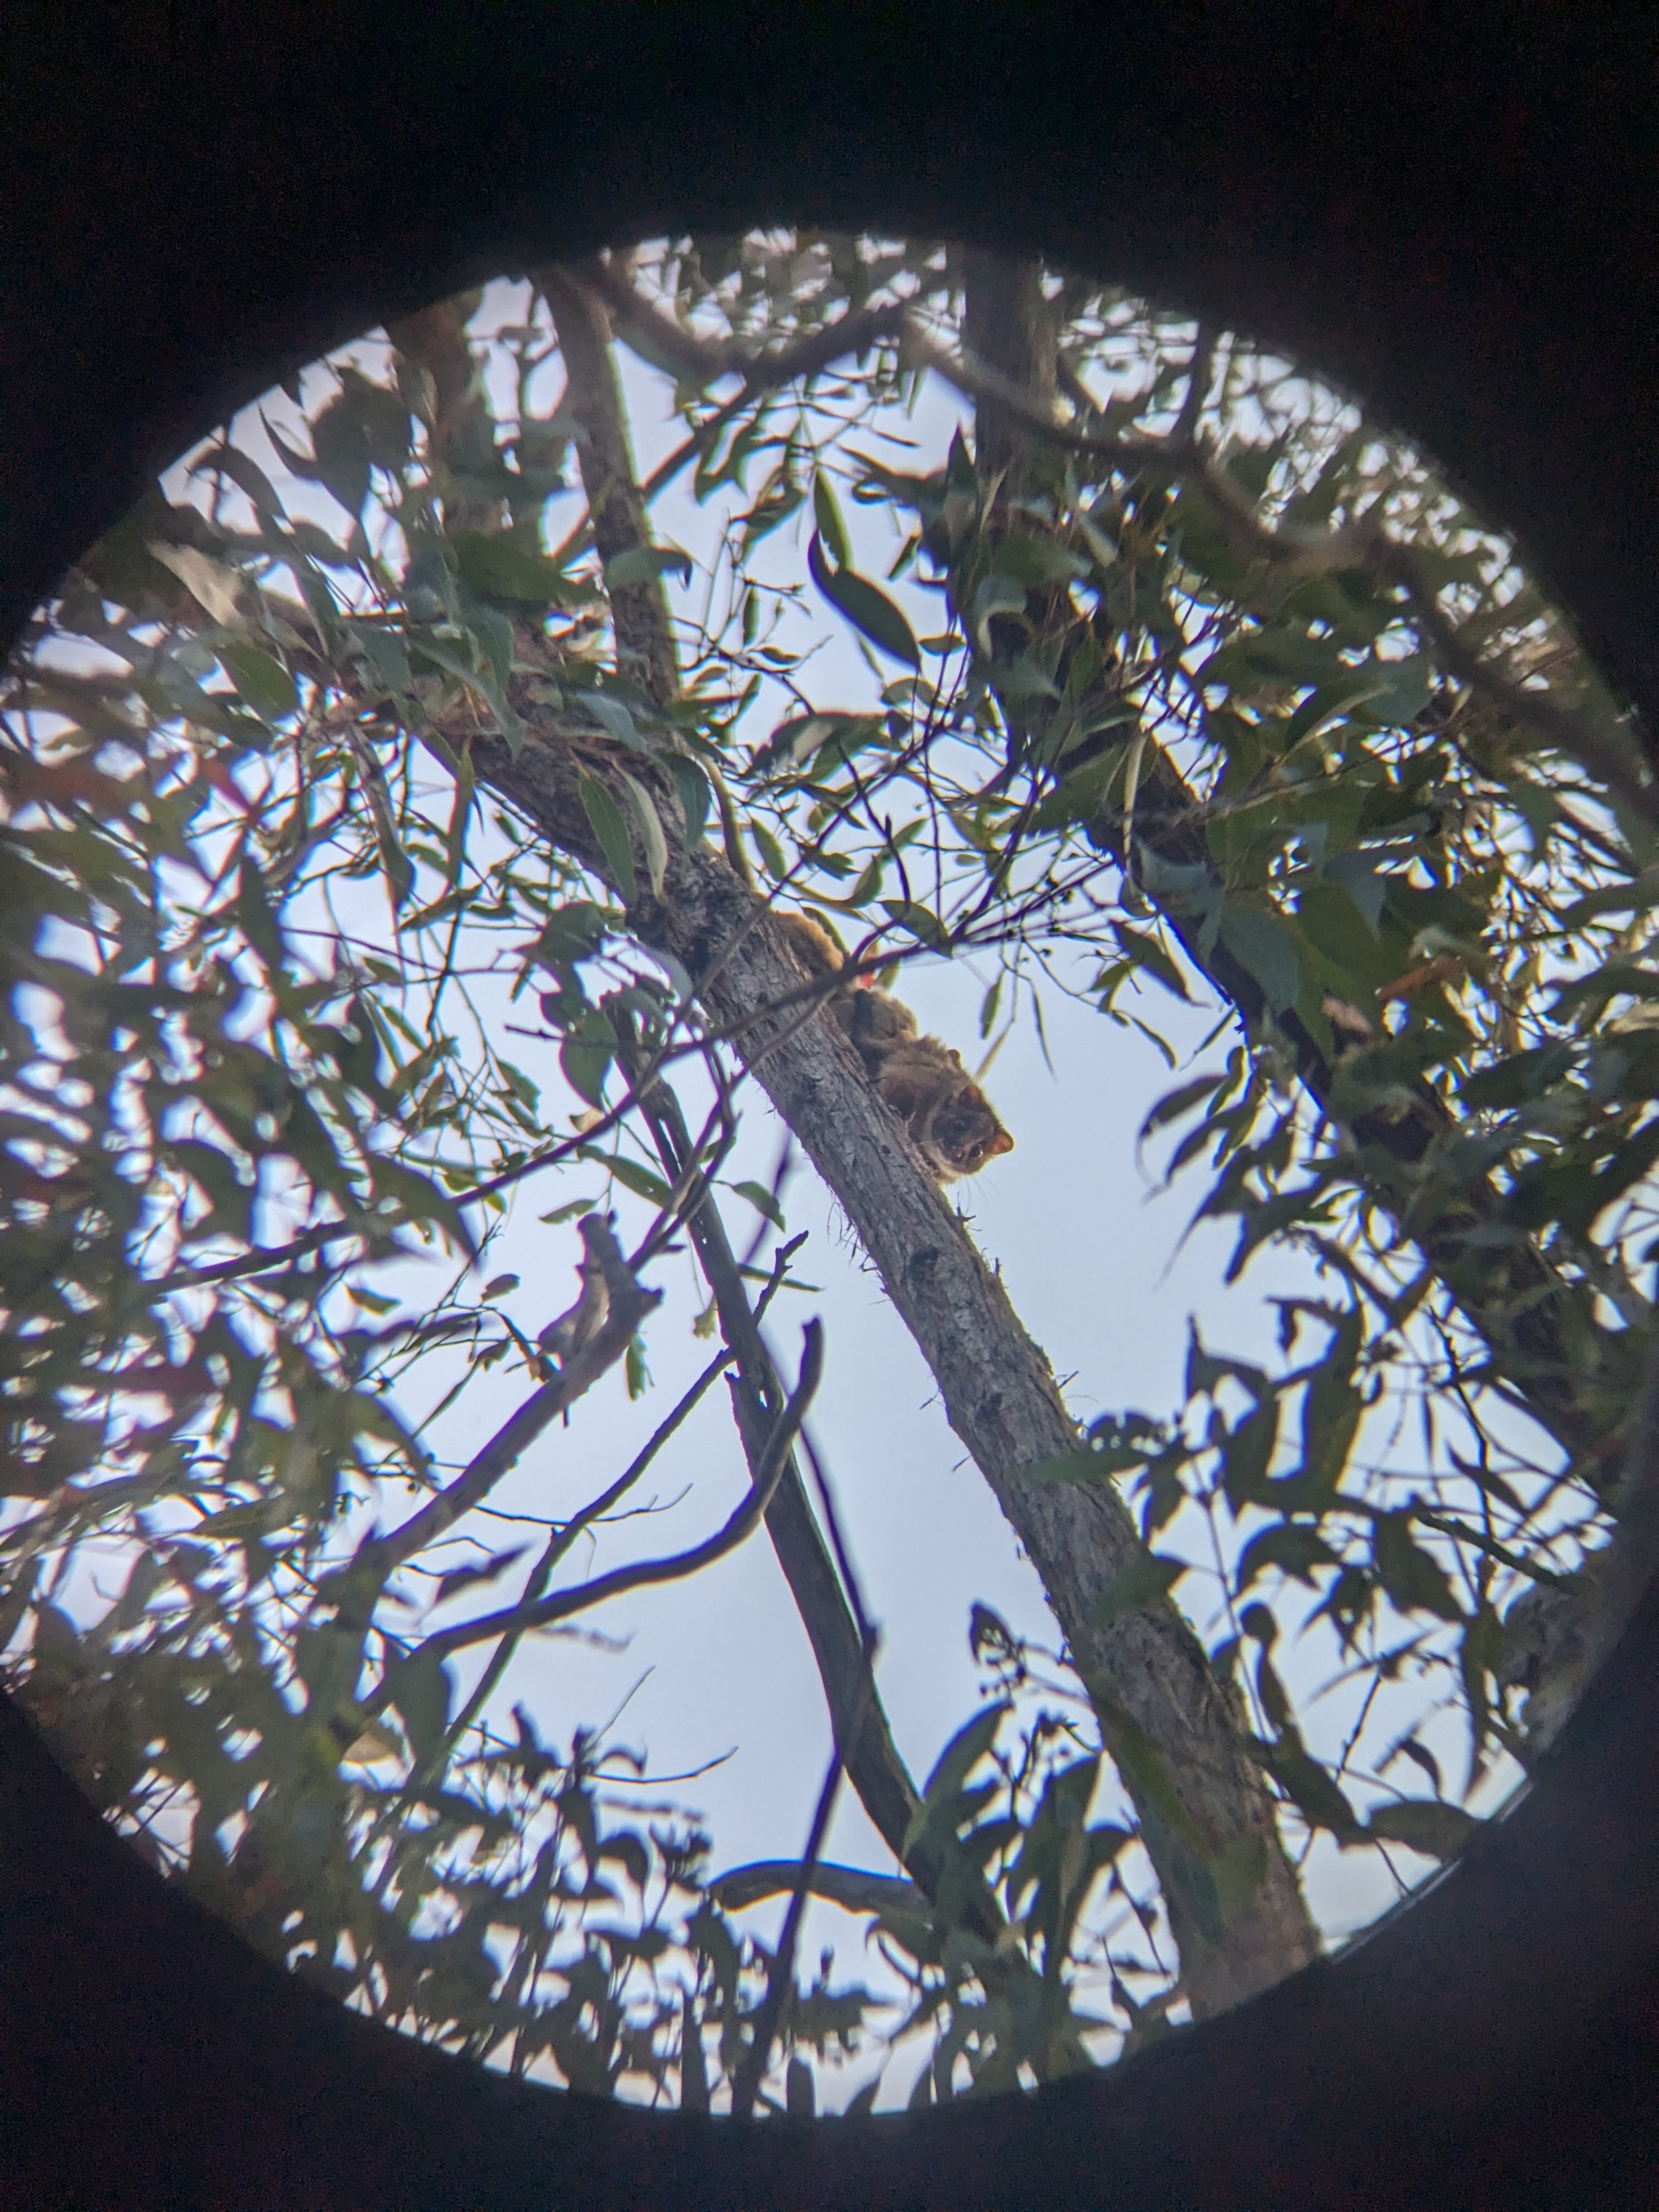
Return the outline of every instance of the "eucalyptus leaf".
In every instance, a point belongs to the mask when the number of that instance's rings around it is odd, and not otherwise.
[[[818,534],[815,532],[808,547],[809,572],[824,597],[863,635],[886,653],[915,668],[920,666],[921,653],[907,618],[896,603],[877,586],[849,569],[832,569],[825,557]]]
[[[626,905],[632,906],[638,898],[638,887],[632,850],[624,818],[608,787],[590,772],[581,771],[577,782],[582,805],[616,884]]]

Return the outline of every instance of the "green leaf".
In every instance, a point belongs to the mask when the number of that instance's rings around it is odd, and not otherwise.
[[[1145,1465],[1161,1448],[1165,1439],[1158,1425],[1145,1414],[1132,1413],[1103,1417],[1092,1425],[1088,1443],[1074,1450],[1020,1468],[1021,1480],[1051,1483],[1092,1480],[1130,1472]]]
[[[1070,582],[1088,574],[1090,562],[1049,537],[1040,537],[1025,531],[1013,531],[1003,541],[996,551],[994,575],[1012,584],[1023,596],[1026,591],[1049,584]]]
[[[223,642],[216,649],[217,656],[246,704],[265,722],[277,721],[298,710],[298,696],[293,676],[274,654],[243,638]]]
[[[686,755],[675,753],[667,756],[665,763],[675,784],[685,819],[685,844],[690,850],[701,844],[712,804],[712,787],[703,770]]]
[[[1327,881],[1305,888],[1297,902],[1297,919],[1304,936],[1314,951],[1330,962],[1340,975],[1362,989],[1390,982],[1397,968],[1348,889],[1340,882]]]
[[[1186,1563],[1143,1549],[1102,1591],[1095,1607],[1094,1626],[1102,1631],[1130,1614],[1152,1609],[1166,1598],[1174,1584],[1187,1570]]]
[[[234,907],[237,921],[246,939],[272,974],[280,974],[285,957],[286,948],[258,870],[245,860],[241,867]]]
[[[1373,1810],[1365,1828],[1368,1837],[1396,1844],[1443,1862],[1456,1856],[1483,1822],[1458,1806],[1438,1800],[1406,1800]]]
[[[417,1646],[413,1652],[387,1662],[385,1679],[389,1698],[400,1714],[417,1763],[424,1766],[440,1752],[451,1713],[452,1684],[441,1656],[425,1646]]]
[[[597,1009],[589,1009],[572,1028],[559,1052],[561,1066],[571,1086],[592,1106],[602,1106],[605,1078],[615,1052],[615,1034],[608,1018]]]
[[[1127,960],[1151,974],[1165,988],[1179,999],[1190,1003],[1190,995],[1182,972],[1155,935],[1133,928],[1120,921],[1111,925],[1116,939]]]
[[[899,607],[876,586],[848,569],[832,570],[825,559],[818,534],[814,533],[808,548],[808,569],[823,594],[858,630],[886,653],[917,669],[921,656],[908,622]]]
[[[434,1595],[434,1602],[441,1604],[462,1590],[477,1588],[496,1579],[524,1556],[529,1546],[519,1545],[480,1563],[469,1565],[449,1571],[440,1577]]]
[[[648,752],[653,750],[640,730],[627,702],[595,688],[579,694],[580,703],[611,737],[636,750]]]
[[[1142,1141],[1162,1127],[1178,1119],[1222,1086],[1227,1079],[1225,1073],[1198,1078],[1167,1094],[1155,1103],[1144,1120],[1137,1135]]]
[[[638,888],[632,851],[623,817],[607,787],[587,770],[579,773],[579,790],[587,817],[625,905],[632,906],[638,898]]]
[[[624,549],[605,565],[604,578],[606,589],[611,592],[655,580],[666,574],[678,574],[682,582],[689,584],[695,567],[690,555],[674,546],[639,545]]]
[[[764,1185],[754,1181],[744,1181],[729,1186],[736,1194],[744,1197],[781,1232],[787,1231],[786,1219],[777,1199],[771,1190]]]
[[[882,901],[884,909],[894,922],[906,929],[921,943],[941,952],[948,952],[951,948],[950,932],[936,915],[927,906],[914,901]]]
[[[600,1166],[630,1191],[659,1207],[665,1206],[671,1195],[670,1187],[663,1179],[642,1164],[626,1156],[605,1154],[598,1147],[580,1146],[580,1156]]]
[[[1401,1612],[1425,1611],[1449,1622],[1464,1618],[1444,1571],[1437,1560],[1414,1541],[1411,1534],[1412,1512],[1408,1510],[1376,1514],[1373,1534],[1373,1559],[1388,1599]]]
[[[514,642],[512,626],[507,617],[495,609],[476,605],[466,611],[464,626],[475,641],[483,663],[488,665],[499,701],[503,702],[512,669]]]
[[[1341,1844],[1363,1840],[1364,1831],[1344,1793],[1330,1774],[1307,1753],[1291,1730],[1279,1743],[1260,1754],[1275,1778],[1312,1827],[1328,1829]]]
[[[1572,1067],[1577,1048],[1571,1042],[1558,1042],[1516,1053],[1466,1078],[1459,1086],[1459,1097],[1465,1106],[1475,1110],[1512,1108],[1545,1097]]]
[[[1349,670],[1332,682],[1318,685],[1286,720],[1274,738],[1277,746],[1286,754],[1304,738],[1311,737],[1357,705],[1386,692],[1389,687],[1378,672],[1370,666]]]
[[[352,646],[368,665],[374,679],[387,691],[396,694],[407,693],[414,678],[404,642],[396,633],[375,624],[354,625],[349,637]]]
[[[550,911],[534,946],[534,959],[552,973],[596,955],[605,933],[605,910],[590,900],[578,898]]]
[[[659,816],[650,793],[633,775],[624,771],[619,771],[621,781],[626,787],[641,830],[647,872],[653,895],[660,900],[669,857],[666,842]]]
[[[478,666],[476,658],[470,659],[453,646],[428,631],[411,632],[408,633],[408,646],[421,658],[458,679],[488,706],[514,758],[521,749],[525,732],[522,720],[510,706],[495,678],[493,665]],[[483,619],[491,611],[474,607],[470,618],[472,626],[463,633],[489,662],[490,637],[499,638],[499,632],[489,633]]]
[[[1228,902],[1223,907],[1219,933],[1224,942],[1260,984],[1271,1006],[1277,1012],[1285,1012],[1296,1004],[1302,985],[1301,963],[1294,935],[1282,921],[1259,909]]]
[[[540,609],[566,605],[586,593],[554,560],[508,535],[459,532],[445,541],[454,557],[459,579],[469,593],[477,599],[501,600],[519,607]]]
[[[319,477],[349,514],[360,515],[369,490],[371,460],[368,432],[351,392],[343,388],[310,424]]]
[[[1285,1521],[1262,1531],[1250,1540],[1241,1553],[1237,1571],[1236,1591],[1242,1595],[1265,1570],[1276,1568],[1313,1588],[1313,1568],[1336,1563],[1335,1555],[1314,1526]]]
[[[1287,682],[1320,686],[1342,681],[1352,672],[1340,657],[1339,641],[1333,637],[1312,637],[1304,627],[1265,628],[1243,632],[1218,649],[1197,672],[1196,682],[1202,688],[1224,684],[1247,696],[1267,684],[1276,686]]]
[[[821,468],[814,473],[812,499],[818,534],[836,569],[844,571],[850,565],[851,553],[844,520],[827,473]]]
[[[788,865],[778,838],[766,824],[750,816],[748,824],[751,836],[766,872],[775,882],[782,883],[788,874]]]
[[[977,1715],[957,1731],[945,1747],[929,1775],[924,1790],[924,1806],[957,1796],[969,1772],[988,1752],[1011,1707],[1009,1701],[1000,1700]]]

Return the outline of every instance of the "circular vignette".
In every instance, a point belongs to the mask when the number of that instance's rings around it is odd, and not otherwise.
[[[739,75],[732,33],[666,4],[645,27],[607,7],[415,28],[395,56],[357,10],[289,40],[272,21],[181,9],[21,47],[12,80],[54,130],[16,190],[9,321],[29,342],[12,353],[0,413],[15,428],[1,484],[9,631],[72,556],[126,505],[139,471],[299,359],[515,250],[568,250],[647,226],[660,209],[702,222],[812,210],[848,223],[902,214],[958,234],[1062,250],[1272,334],[1383,402],[1522,540],[1606,668],[1652,716],[1659,686],[1640,586],[1659,539],[1649,339],[1659,276],[1633,182],[1652,119],[1612,10],[1564,9],[1524,34],[1483,13],[1323,24],[1297,9],[1165,12],[1114,36],[1110,14],[1051,9],[1011,40],[1000,10],[911,9],[898,21],[824,9],[747,23]],[[1353,1954],[1114,2077],[931,2121],[827,2127],[810,2148],[781,2127],[748,2137],[512,2089],[368,2031],[265,1969],[106,1838],[9,1714],[0,1761],[6,1990],[0,2096],[23,2121],[5,2149],[19,2201],[532,2203],[561,2186],[600,2203],[1355,2203],[1617,2201],[1652,2166],[1656,2069],[1645,2017],[1659,1929],[1643,1871],[1654,1790],[1620,1749],[1650,1717],[1659,1620],[1645,1607],[1526,1804],[1431,1895]]]

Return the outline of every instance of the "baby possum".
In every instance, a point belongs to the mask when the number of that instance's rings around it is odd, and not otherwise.
[[[977,1173],[989,1159],[1012,1150],[1013,1140],[955,1051],[933,1036],[921,1035],[909,1008],[860,979],[829,999],[829,1009],[858,1049],[871,1081],[887,1106],[903,1121],[912,1139],[935,1178],[943,1182]],[[845,955],[823,927],[804,914],[779,915],[797,957],[812,976],[836,975],[845,964]]]

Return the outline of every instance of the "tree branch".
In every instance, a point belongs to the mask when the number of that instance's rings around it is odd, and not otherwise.
[[[650,544],[649,517],[635,476],[605,307],[591,285],[595,264],[586,264],[580,272],[554,265],[538,271],[535,279],[548,303],[568,380],[564,405],[585,433],[575,447],[597,552],[606,565],[622,552]],[[609,594],[620,671],[635,678],[659,707],[678,696],[678,673],[666,598],[660,574],[611,587]]]
[[[637,1482],[732,1361],[730,1349],[724,1349],[703,1370],[629,1465],[615,1480],[552,1534],[520,1595],[519,1605],[534,1602],[544,1594],[556,1566],[580,1535],[612,1509]],[[446,1735],[446,1756],[485,1705],[512,1659],[521,1637],[515,1632],[503,1636]]]
[[[1567,1337],[1572,1289],[1532,1243],[1487,1246],[1478,1233],[1501,1212],[1501,1194],[1489,1176],[1459,1182],[1453,1193],[1417,1175],[1438,1146],[1456,1134],[1457,1123],[1444,1103],[1425,1082],[1411,1085],[1404,1106],[1340,1113],[1340,1073],[1296,1011],[1273,1009],[1257,980],[1218,936],[1206,949],[1202,928],[1159,890],[1152,871],[1133,862],[1132,845],[1189,875],[1194,868],[1218,884],[1208,838],[1206,811],[1155,736],[1146,734],[1133,818],[1103,807],[1088,824],[1091,837],[1119,862],[1158,911],[1194,967],[1233,1006],[1247,1029],[1274,1028],[1291,1048],[1301,1081],[1316,1103],[1373,1157],[1363,1181],[1449,1282],[1463,1315],[1490,1348],[1493,1366],[1516,1388],[1532,1416],[1571,1453],[1583,1454],[1605,1433],[1611,1407],[1586,1401],[1583,1358],[1570,1352]],[[1621,1401],[1626,1385],[1617,1372],[1607,1373],[1602,1388]],[[1091,749],[1085,744],[1071,757],[1080,765]]]
[[[918,1885],[909,1880],[820,1861],[811,1868],[806,1883],[811,1893],[854,1912],[898,1911],[925,1915],[927,1900]],[[703,1893],[724,1911],[739,1911],[776,1895],[793,1893],[801,1876],[799,1861],[757,1862],[732,1869],[708,1883]]]
[[[890,1722],[872,1678],[866,1643],[808,1498],[793,1451],[767,1516],[768,1529],[811,1647],[849,1779],[886,1846],[930,1898],[937,1895],[944,1866],[927,1843],[909,1843],[909,1831],[922,1799],[894,1740]],[[705,1183],[687,1213],[687,1227],[715,1303],[723,1336],[738,1364],[732,1398],[738,1431],[753,1471],[783,1392],[758,1327],[712,1192]],[[692,1155],[678,1102],[660,1083],[646,1096],[645,1111],[665,1170],[681,1175]],[[972,1901],[971,1916],[977,1930],[994,1942],[1003,1918],[988,1889]]]
[[[662,1293],[644,1290],[635,1281],[605,1216],[589,1214],[580,1222],[586,1255],[582,1270],[584,1295],[595,1312],[603,1296],[604,1317],[573,1350],[566,1364],[519,1407],[458,1477],[396,1530],[363,1543],[343,1572],[356,1581],[381,1581],[404,1561],[415,1557],[483,1501],[538,1437],[623,1356],[646,1316],[660,1302]],[[603,1286],[601,1294],[591,1291],[595,1281]]]
[[[821,373],[838,360],[898,334],[907,318],[903,303],[896,301],[851,312],[837,320],[769,349],[749,348],[738,340],[696,334],[641,292],[609,258],[580,264],[582,277],[602,299],[617,333],[647,362],[666,369],[681,383],[703,387],[732,375],[740,379],[744,388],[734,404]]]
[[[629,916],[641,938],[681,959],[718,1024],[744,1033],[744,1057],[842,1206],[937,1380],[949,1420],[981,1468],[1042,1579],[1132,1797],[1168,1904],[1190,1999],[1199,2014],[1218,2011],[1315,1956],[1318,1946],[1278,1839],[1274,1802],[1250,1757],[1237,1692],[1214,1674],[1194,1632],[1167,1600],[1097,1628],[1102,1593],[1144,1550],[1128,1510],[1109,1485],[1048,1482],[1029,1470],[1076,1449],[1079,1439],[1048,1367],[940,1194],[902,1127],[872,1091],[850,1040],[821,1012],[780,1023],[769,1010],[806,980],[781,927],[722,860],[682,842],[671,854],[659,898],[641,891]],[[525,696],[527,738],[515,759],[501,739],[480,735],[471,744],[475,770],[585,867],[614,882],[580,796],[575,759],[545,710]],[[684,820],[668,777],[642,759],[636,764],[668,823]],[[462,1642],[506,1632],[517,1615],[456,1632]],[[526,1626],[566,1616],[562,1599],[543,1601]],[[568,1601],[574,1607],[636,1585],[631,1578]]]
[[[822,1324],[815,1319],[805,1324],[802,1364],[797,1383],[773,1428],[748,1496],[714,1534],[686,1551],[617,1570],[552,1595],[504,1609],[434,1633],[415,1647],[415,1653],[442,1657],[478,1642],[547,1627],[638,1588],[687,1578],[712,1565],[740,1545],[759,1524],[776,1490],[791,1449],[820,1379],[822,1369]],[[364,1708],[373,1713],[382,1701],[379,1692]]]

